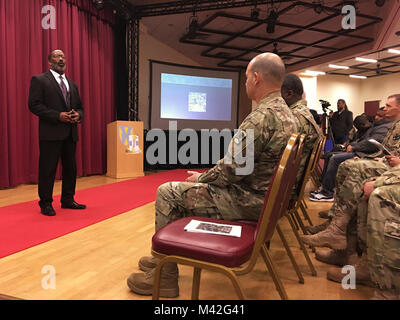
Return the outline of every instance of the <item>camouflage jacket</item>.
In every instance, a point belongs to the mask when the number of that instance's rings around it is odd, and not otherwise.
[[[302,187],[297,184],[302,181],[301,180],[303,176],[305,168],[308,162],[308,159],[313,149],[315,144],[319,138],[323,135],[321,128],[317,124],[314,119],[307,105],[307,100],[300,100],[290,106],[290,109],[300,122],[300,127],[299,132],[302,134],[306,134],[306,137],[303,152],[303,156],[300,163],[299,172],[296,180],[295,187]]]
[[[299,123],[282,98],[279,92],[275,92],[264,97],[242,123],[229,144],[227,154],[212,168],[198,177],[197,182],[209,184],[210,192],[222,216],[227,220],[244,219],[257,219],[260,213],[268,186],[276,167],[292,133],[298,132]],[[236,157],[244,154],[248,162],[253,161],[253,167],[244,174],[238,172],[244,169],[244,164],[240,164]]]

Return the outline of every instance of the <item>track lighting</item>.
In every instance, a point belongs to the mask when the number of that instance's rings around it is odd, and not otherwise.
[[[323,6],[321,1],[315,1],[315,0],[312,2],[314,11],[318,14],[321,14],[323,10]]]
[[[93,5],[95,6],[97,10],[101,10],[104,9],[105,4],[104,2],[106,1],[102,0],[92,0]]]
[[[267,33],[274,33],[275,31],[275,27],[278,17],[278,16],[277,12],[273,9],[270,13],[266,20],[267,24],[267,28],[266,29]]]

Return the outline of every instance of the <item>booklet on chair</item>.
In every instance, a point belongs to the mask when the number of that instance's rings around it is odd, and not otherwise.
[[[381,152],[385,155],[392,155],[391,152],[380,143],[374,139],[369,139],[368,141],[373,144],[377,147],[378,147]]]
[[[221,224],[203,221],[196,220],[192,220],[185,226],[184,230],[190,232],[206,233],[222,235],[236,237],[241,237],[241,226],[237,225],[233,225]]]

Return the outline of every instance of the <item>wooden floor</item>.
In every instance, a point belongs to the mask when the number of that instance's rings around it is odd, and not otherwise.
[[[151,296],[142,296],[131,293],[126,284],[126,280],[132,272],[139,272],[137,264],[139,258],[150,253],[151,239],[154,232],[154,202],[45,243],[0,259],[0,294],[26,299],[63,299],[86,300],[98,299],[117,300],[132,300],[151,299]],[[283,220],[280,226],[288,236],[289,242],[304,276],[306,283],[300,284],[279,238],[275,234],[272,240],[270,252],[290,299],[305,300],[336,300],[371,299],[374,289],[360,285],[355,289],[344,290],[340,284],[326,280],[326,273],[330,266],[315,260],[310,250],[310,255],[318,273],[316,277],[311,276],[310,271],[287,222]],[[279,296],[261,258],[260,258],[253,272],[240,278],[248,299],[259,299],[272,300],[279,299]],[[237,298],[229,280],[220,274],[204,271],[201,279],[200,299],[220,300]],[[23,185],[15,188],[0,190],[0,206],[8,205],[37,199],[37,185]],[[190,299],[191,291],[192,269],[183,265],[180,269],[180,299]],[[120,181],[102,176],[81,177],[77,181],[77,190]],[[49,274],[42,273],[43,266],[53,266],[56,272],[55,281],[56,288],[45,290],[42,285],[43,278]],[[309,212],[315,225],[324,221],[317,217],[317,212],[330,207],[331,203],[312,203],[307,201]],[[55,186],[54,194],[59,194],[61,189],[59,180]],[[85,199],[79,199],[83,204]]]

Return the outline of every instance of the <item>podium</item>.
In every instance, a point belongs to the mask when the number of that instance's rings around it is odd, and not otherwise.
[[[144,146],[143,139],[143,122],[129,121],[115,121],[107,125],[107,176],[115,178],[131,178],[144,176],[143,161]]]

